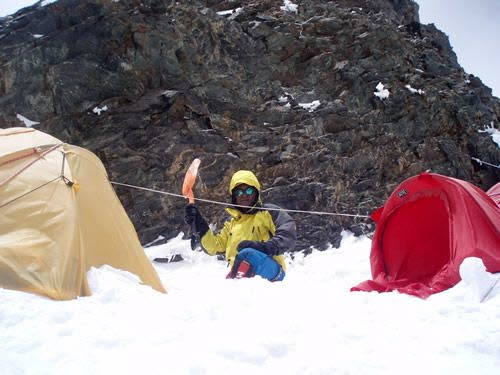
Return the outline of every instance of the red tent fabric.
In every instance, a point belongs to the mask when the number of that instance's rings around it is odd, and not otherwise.
[[[486,193],[468,182],[432,173],[424,173],[406,180],[396,188],[383,207],[372,213],[372,218],[377,224],[372,244],[370,259],[373,280],[367,280],[352,288],[351,291],[374,291],[383,292],[396,290],[423,298],[450,288],[460,281],[459,268],[463,260],[468,257],[480,257],[489,272],[500,272],[500,182]]]

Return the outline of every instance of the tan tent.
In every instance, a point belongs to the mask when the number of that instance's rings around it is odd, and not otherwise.
[[[0,129],[0,287],[45,295],[54,299],[63,300],[91,294],[86,275],[90,267],[107,264],[136,274],[146,284],[161,292],[166,292],[151,263],[145,255],[134,228],[109,182],[104,166],[94,154],[82,148],[66,144],[49,135],[31,128]]]

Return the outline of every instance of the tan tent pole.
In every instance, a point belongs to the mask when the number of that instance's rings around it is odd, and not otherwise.
[[[1,205],[0,204],[0,209],[19,199],[23,198],[24,196],[28,195],[33,192],[55,181],[61,178],[63,176],[57,176],[57,177],[35,188],[19,196],[18,196],[11,200]]]
[[[8,182],[10,181],[32,165],[46,155],[64,144],[61,143],[53,146],[47,150],[40,153],[38,157],[29,163],[27,164],[22,168],[11,176],[6,178],[4,181],[0,182],[0,188]],[[34,148],[34,153],[38,155],[38,152],[37,148]]]

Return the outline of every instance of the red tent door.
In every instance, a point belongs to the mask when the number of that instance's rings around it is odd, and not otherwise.
[[[392,215],[386,223],[381,245],[382,253],[386,268],[387,281],[407,279],[413,282],[420,282],[427,283],[443,266],[449,262],[450,257],[449,240],[450,220],[447,206],[440,196],[422,196],[401,206]]]

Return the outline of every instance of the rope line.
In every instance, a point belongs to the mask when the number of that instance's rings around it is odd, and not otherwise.
[[[485,161],[481,160],[477,158],[471,157],[471,159],[475,161],[479,164],[481,165],[484,164],[494,167],[498,169],[500,168],[500,165],[495,165]]]
[[[289,209],[279,208],[273,208],[253,207],[256,209],[270,211],[282,211],[296,213],[303,213],[320,215],[339,216],[355,217],[366,218],[370,217],[366,215],[338,213],[317,211],[312,211]],[[111,184],[142,190],[148,191],[165,195],[186,199],[186,197],[182,195],[154,189],[128,184],[110,181]],[[211,200],[199,198],[193,198],[197,201],[211,203],[226,206],[247,208],[247,206],[238,205],[227,203]]]
[[[490,293],[491,293],[498,283],[500,279],[500,278],[497,278],[493,284],[489,289],[485,295],[481,298],[480,303],[482,303],[486,300]]]
[[[57,176],[57,177],[25,193],[19,196],[18,196],[11,200],[1,205],[0,204],[0,208],[2,208],[17,200],[22,198],[27,195],[30,194],[39,189],[59,179],[63,177],[61,176]]]

